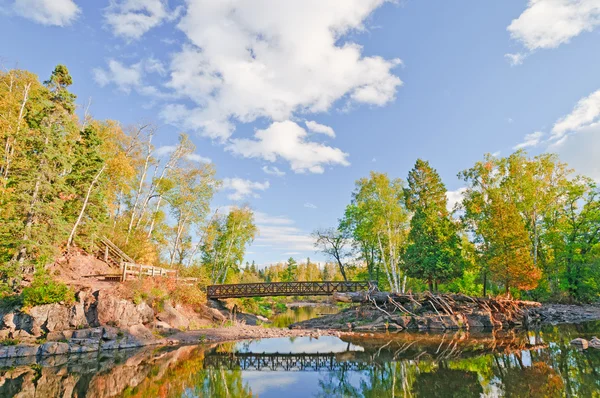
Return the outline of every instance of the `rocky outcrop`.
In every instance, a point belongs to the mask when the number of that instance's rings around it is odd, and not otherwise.
[[[0,358],[7,358],[37,356],[45,356],[67,354],[77,354],[109,350],[133,348],[151,345],[168,343],[167,339],[157,338],[145,325],[137,324],[123,330],[108,326],[70,331],[64,331],[48,334],[49,341],[42,344],[19,344],[11,346],[0,346]]]
[[[147,324],[154,320],[154,311],[144,302],[136,304],[128,300],[117,298],[104,291],[92,293],[88,291],[79,291],[76,297],[77,301],[72,305],[66,305],[57,303],[37,306],[28,309],[12,308],[0,310],[0,339],[10,338],[25,340],[31,340],[49,334],[76,329],[95,327],[102,325],[108,325],[123,328],[127,328],[134,325]]]
[[[190,320],[175,308],[174,308],[170,302],[165,302],[163,309],[156,317],[160,322],[163,322],[169,325],[173,328],[181,330],[187,330],[190,325]]]
[[[110,325],[118,327],[128,327],[134,325],[151,323],[154,319],[154,311],[143,301],[137,305],[128,300],[116,298],[105,291],[101,291],[97,293],[96,315],[96,322],[100,325]]]

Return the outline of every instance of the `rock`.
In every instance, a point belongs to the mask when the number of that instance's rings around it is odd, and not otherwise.
[[[81,353],[99,351],[100,343],[99,339],[95,339],[87,338],[80,339],[72,338],[68,343],[69,349],[69,353]]]
[[[106,327],[103,327],[102,340],[106,341],[117,340],[122,337],[123,337],[123,332],[122,332],[117,328],[108,326],[104,326]]]
[[[49,341],[58,341],[69,340],[72,336],[74,331],[70,330],[65,330],[63,331],[59,331],[49,332],[46,336],[46,340]]]
[[[46,342],[39,347],[38,351],[38,355],[45,356],[52,355],[56,355],[67,354],[69,351],[69,344],[61,342]]]
[[[153,333],[147,328],[144,325],[140,324],[138,325],[134,325],[128,328],[129,335],[141,341],[150,340],[155,340],[155,337]]]
[[[98,293],[96,309],[98,323],[102,325],[110,325],[118,327],[127,327],[138,324],[146,324],[151,322],[154,318],[154,311],[144,302],[136,305],[130,301],[113,297],[103,290]]]
[[[581,349],[587,349],[588,347],[588,341],[582,338],[576,338],[570,342],[570,344],[578,347]]]
[[[185,330],[189,328],[190,320],[182,314],[168,302],[165,302],[163,311],[156,316],[159,321],[165,322],[175,329]]]
[[[597,349],[600,349],[600,339],[594,336],[589,342],[588,341],[590,347]]]
[[[171,329],[171,325],[168,324],[168,323],[161,321],[155,321],[154,324],[154,326],[156,329],[167,330]]]
[[[52,304],[47,304],[33,307],[29,309],[28,313],[32,319],[32,323],[29,331],[28,332],[37,337],[47,332],[51,332],[57,330],[69,329],[69,308],[63,305],[56,303]]]
[[[494,328],[494,322],[493,322],[489,312],[484,311],[480,310],[476,310],[471,313],[464,315],[466,320],[467,325],[471,328]]]
[[[8,346],[0,346],[0,358],[7,358],[22,357],[35,356],[38,350],[38,346],[34,345],[28,345],[18,344],[20,345]]]
[[[98,340],[103,337],[103,328],[90,328],[86,329],[76,330],[72,332],[72,338],[75,339],[93,339]]]

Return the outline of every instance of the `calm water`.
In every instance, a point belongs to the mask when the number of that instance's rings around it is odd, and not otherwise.
[[[292,307],[283,312],[272,317],[271,323],[266,325],[266,326],[282,328],[287,327],[294,323],[307,320],[327,314],[334,314],[340,311],[336,305],[323,305],[319,304],[317,305],[301,305]]]
[[[563,397],[600,397],[600,350],[590,349],[583,353],[568,344],[570,340],[580,336],[589,338],[600,333],[600,322],[586,324],[544,328],[536,332],[499,332],[492,334],[415,335],[407,334],[370,336],[367,340],[356,338],[342,340],[334,337],[283,339],[271,339],[215,345],[161,349],[49,358],[40,363],[32,363],[31,359],[0,362],[0,397],[242,397],[458,397]]]

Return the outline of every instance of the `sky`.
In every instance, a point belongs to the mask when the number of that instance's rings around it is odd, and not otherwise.
[[[294,258],[324,260],[315,250],[310,233],[317,228],[334,227],[350,200],[355,181],[373,170],[404,179],[418,157],[427,160],[437,169],[447,186],[450,205],[459,200],[463,183],[455,176],[488,153],[503,157],[520,148],[532,155],[553,151],[578,172],[600,181],[600,0],[555,0],[451,1],[411,0],[0,0],[0,67],[28,69],[46,80],[56,64],[65,64],[71,72],[81,112],[88,106],[94,118],[119,120],[124,126],[152,121],[158,127],[154,141],[160,153],[167,154],[181,132],[189,133],[196,146],[196,161],[214,163],[224,188],[215,196],[214,207],[249,204],[254,210],[260,233],[247,252],[247,260],[263,264]]]

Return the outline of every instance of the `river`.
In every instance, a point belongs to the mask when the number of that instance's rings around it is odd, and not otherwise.
[[[335,337],[307,338],[279,338],[219,344],[181,347],[147,348],[140,351],[122,351],[63,357],[27,358],[0,361],[0,397],[255,397],[402,397],[406,396],[425,397],[600,397],[600,350],[580,351],[568,343],[575,337],[589,338],[600,333],[600,321],[576,325],[546,326],[536,331],[509,331],[490,333],[414,334],[403,333],[339,339]]]

